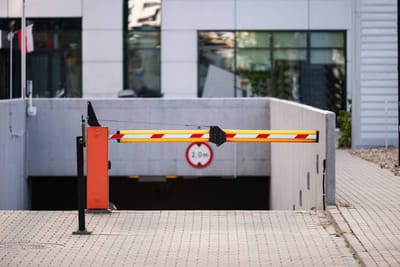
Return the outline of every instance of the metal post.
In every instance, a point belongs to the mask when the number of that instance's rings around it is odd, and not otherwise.
[[[22,0],[22,7],[21,26],[21,98],[25,98],[26,84],[26,25],[25,6],[25,0]]]
[[[397,62],[398,82],[398,128],[398,164],[400,167],[400,65],[399,67],[400,61],[400,48],[399,44],[400,36],[400,30],[399,28],[400,24],[399,20],[400,8],[400,1],[398,0],[397,1]]]
[[[83,157],[84,151],[84,146],[83,137],[81,136],[77,136],[76,139],[77,161],[78,186],[78,219],[79,227],[78,231],[73,232],[73,234],[82,235],[87,235],[91,233],[86,230],[85,223],[85,188],[84,165],[84,161]]]
[[[81,121],[82,131],[82,136],[77,136],[76,139],[77,162],[78,188],[78,219],[79,227],[78,231],[72,233],[74,234],[81,235],[88,235],[91,233],[86,230],[85,221],[86,186],[86,182],[84,174],[84,158],[85,136],[86,124],[84,119],[82,115]]]

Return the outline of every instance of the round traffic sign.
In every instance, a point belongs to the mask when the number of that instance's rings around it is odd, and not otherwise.
[[[213,153],[211,148],[208,144],[204,143],[193,143],[189,145],[189,146],[186,150],[186,157],[187,161],[192,167],[197,168],[204,168],[208,166],[211,162],[213,157]]]

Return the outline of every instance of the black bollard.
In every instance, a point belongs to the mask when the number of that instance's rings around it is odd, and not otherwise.
[[[78,217],[79,227],[78,231],[73,232],[73,234],[80,235],[88,235],[91,233],[86,230],[85,221],[85,192],[86,190],[84,172],[84,160],[83,156],[84,150],[84,140],[82,136],[77,136],[76,139],[77,162],[78,185]]]

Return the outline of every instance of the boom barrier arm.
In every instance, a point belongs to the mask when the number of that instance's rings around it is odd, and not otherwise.
[[[223,130],[216,126],[211,126],[210,129],[200,130],[120,130],[116,133],[109,136],[109,140],[116,140],[119,142],[127,143],[150,142],[192,142],[201,143],[210,142],[214,143],[218,146],[226,142],[277,142],[300,143],[318,143],[319,136],[319,132],[315,130],[233,130],[229,129]]]

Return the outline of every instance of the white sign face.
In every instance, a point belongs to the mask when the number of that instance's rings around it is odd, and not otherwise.
[[[213,153],[211,148],[208,144],[204,143],[193,143],[187,148],[186,153],[186,158],[188,162],[192,167],[197,168],[204,168],[208,166],[211,162],[212,161]]]

